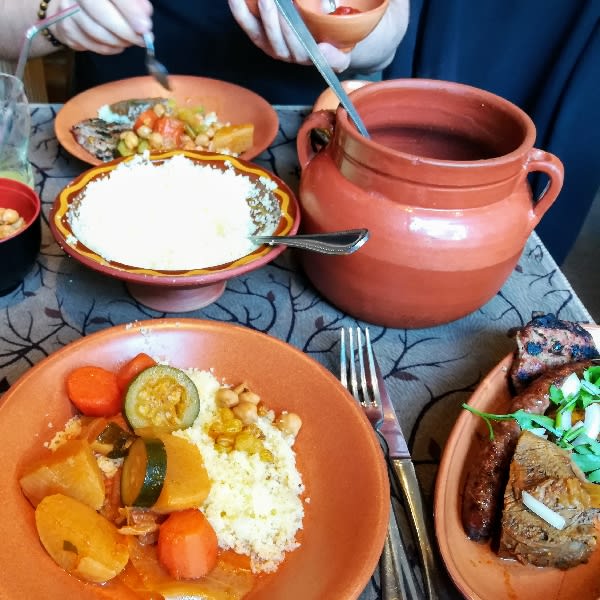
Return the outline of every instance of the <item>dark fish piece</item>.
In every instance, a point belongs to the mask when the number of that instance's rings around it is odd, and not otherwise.
[[[109,109],[114,113],[120,116],[127,116],[132,124],[141,113],[158,103],[165,103],[167,99],[159,97],[152,98],[134,99],[122,100],[109,105]]]
[[[586,487],[584,475],[573,462],[569,453],[547,440],[526,431],[519,438],[511,464],[508,484],[505,492],[499,555],[505,558],[514,558],[524,564],[565,569],[587,562],[596,545],[598,533],[594,524],[599,514],[598,508],[594,507]],[[565,518],[567,525],[561,530],[552,526],[525,507],[521,498],[522,491],[526,491],[545,505]]]
[[[112,160],[115,156],[116,149],[120,134],[128,128],[127,125],[116,123],[109,123],[99,118],[93,118],[84,120],[74,125],[71,130],[77,142],[91,154],[100,160],[105,161]]]
[[[589,360],[600,356],[590,333],[576,323],[558,319],[552,313],[535,317],[525,326],[518,331],[516,335],[517,348],[510,372],[510,379],[514,389],[517,393],[524,389],[532,380],[546,371],[555,367],[566,363]]]

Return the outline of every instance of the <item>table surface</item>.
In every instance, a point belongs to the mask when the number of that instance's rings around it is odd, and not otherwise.
[[[182,316],[235,323],[272,335],[297,347],[337,374],[339,367],[339,329],[343,326],[366,325],[339,311],[316,293],[298,267],[293,252],[286,252],[274,262],[250,274],[231,280],[221,299],[206,308],[189,313],[166,314],[141,306],[128,294],[123,283],[103,276],[67,257],[54,240],[48,227],[48,215],[56,195],[69,181],[89,167],[60,149],[52,127],[59,105],[34,105],[30,158],[35,170],[36,187],[43,201],[43,244],[37,263],[19,289],[0,298],[2,325],[0,332],[0,394],[30,367],[73,340],[113,325],[166,316]],[[369,326],[377,357],[411,449],[428,503],[442,450],[461,407],[485,374],[515,346],[510,333],[530,320],[533,312],[553,313],[563,319],[592,323],[591,317],[535,233],[531,235],[516,268],[500,292],[481,309],[453,323],[428,329],[410,330]],[[299,174],[294,135],[308,110],[302,107],[276,107],[280,118],[279,132],[272,146],[254,161],[271,170],[297,191]],[[360,600],[380,599],[377,574],[373,575]]]

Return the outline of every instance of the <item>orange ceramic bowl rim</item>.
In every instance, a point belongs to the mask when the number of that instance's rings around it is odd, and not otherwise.
[[[285,250],[284,246],[260,246],[251,253],[232,261],[217,266],[184,270],[163,270],[142,268],[106,260],[96,252],[88,248],[75,238],[68,220],[68,212],[71,205],[88,183],[114,170],[119,164],[132,160],[135,156],[118,158],[91,168],[85,171],[59,192],[50,214],[50,228],[56,240],[65,252],[90,268],[126,281],[137,282],[149,285],[163,285],[186,286],[213,283],[233,277],[270,262]],[[177,155],[182,155],[199,164],[221,164],[230,163],[241,173],[258,177],[266,177],[277,184],[277,188],[271,192],[279,199],[282,214],[274,235],[292,235],[297,232],[300,224],[300,212],[296,197],[292,191],[279,177],[263,168],[241,158],[209,152],[194,152],[175,150],[150,155],[151,162],[161,162]]]
[[[276,572],[259,579],[245,600],[328,598],[356,600],[374,572],[386,535],[389,511],[389,486],[385,462],[377,439],[361,409],[332,373],[300,350],[266,333],[230,323],[188,318],[152,319],[110,327],[73,341],[36,364],[13,384],[0,403],[0,428],[9,447],[0,457],[0,465],[7,478],[0,532],[14,541],[0,549],[4,576],[0,582],[1,598],[83,598],[99,600],[110,594],[104,587],[85,583],[66,573],[48,557],[37,538],[33,509],[18,487],[18,476],[24,466],[44,452],[43,442],[52,438],[74,411],[60,382],[69,371],[86,363],[110,368],[118,366],[140,350],[179,367],[214,368],[215,375],[233,384],[242,380],[261,393],[265,403],[278,412],[287,408],[300,414],[304,423],[295,445],[299,470],[306,486],[304,527],[299,533],[300,547],[288,553]],[[298,384],[292,391],[286,374]],[[132,596],[115,593],[115,600]],[[36,564],[36,578],[29,575]]]

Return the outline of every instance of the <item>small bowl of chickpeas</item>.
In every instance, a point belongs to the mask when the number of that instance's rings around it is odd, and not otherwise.
[[[37,193],[31,188],[25,184],[12,179],[0,178],[0,265],[0,295],[8,294],[17,288],[34,265],[40,250],[41,240],[41,202]]]

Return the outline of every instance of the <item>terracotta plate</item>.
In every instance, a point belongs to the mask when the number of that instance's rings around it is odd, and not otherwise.
[[[295,444],[298,464],[306,486],[304,527],[299,536],[300,548],[288,554],[276,573],[263,576],[246,600],[356,599],[374,572],[386,533],[389,497],[387,473],[378,442],[357,404],[330,372],[302,352],[270,336],[240,326],[193,319],[166,319],[139,322],[107,329],[75,341],[40,362],[11,387],[0,406],[0,435],[3,442],[0,465],[3,476],[3,495],[0,507],[0,537],[11,542],[0,545],[1,576],[0,598],[62,600],[66,598],[130,600],[131,596],[118,590],[108,591],[70,576],[53,562],[40,545],[34,523],[34,511],[19,489],[18,476],[24,464],[42,451],[42,447],[73,413],[63,387],[66,374],[75,367],[91,363],[113,369],[141,350],[180,367],[214,368],[216,376],[234,384],[245,380],[276,412],[286,408],[299,414],[304,424]]]
[[[522,565],[515,561],[499,559],[488,544],[481,544],[470,541],[464,533],[461,521],[462,490],[468,470],[475,460],[472,445],[476,435],[487,436],[487,430],[482,420],[465,410],[458,419],[446,444],[438,475],[435,502],[435,526],[441,552],[451,577],[465,597],[474,600],[496,600],[500,598],[511,600],[595,600],[600,597],[600,580],[597,575],[600,568],[600,551],[596,551],[589,562],[566,571]],[[504,358],[481,383],[468,403],[482,412],[507,413],[511,397],[507,381],[507,373],[512,360],[512,354]],[[586,326],[595,337],[596,343],[600,345],[600,326]]]
[[[174,91],[168,92],[149,76],[130,78],[108,83],[85,91],[68,100],[57,114],[55,121],[55,134],[61,145],[74,156],[91,165],[100,165],[101,161],[89,153],[77,143],[71,132],[71,127],[84,119],[97,117],[97,111],[101,106],[122,100],[149,97],[173,97],[178,104],[203,105],[207,111],[215,111],[221,120],[237,124],[252,122],[255,127],[253,146],[240,157],[249,160],[257,156],[271,144],[278,131],[278,116],[270,104],[260,96],[245,88],[224,81],[192,76],[172,75],[168,78]]]

